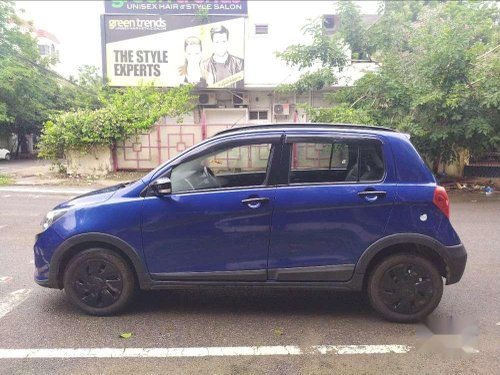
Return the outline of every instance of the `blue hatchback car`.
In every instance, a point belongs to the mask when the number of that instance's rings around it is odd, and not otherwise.
[[[386,319],[401,322],[415,321],[431,313],[439,304],[443,291],[443,277],[448,285],[458,282],[463,274],[467,257],[465,249],[449,221],[449,201],[445,189],[440,187],[406,135],[385,128],[337,124],[281,124],[254,126],[226,130],[183,152],[137,181],[96,191],[60,204],[47,214],[34,246],[37,284],[47,287],[64,289],[71,302],[89,314],[104,315],[117,313],[130,303],[136,290],[218,286],[239,286],[321,288],[345,291],[366,291],[373,308]]]

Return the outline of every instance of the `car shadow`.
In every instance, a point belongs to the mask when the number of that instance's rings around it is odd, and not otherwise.
[[[368,298],[362,293],[349,293],[319,290],[276,289],[251,288],[232,288],[228,289],[167,290],[159,291],[140,291],[134,301],[124,314],[131,315],[156,312],[197,313],[246,314],[280,315],[292,313],[296,315],[322,315],[375,316],[369,304]]]

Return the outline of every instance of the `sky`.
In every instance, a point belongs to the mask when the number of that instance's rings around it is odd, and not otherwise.
[[[46,1],[39,0],[35,1],[16,1],[17,10],[24,9],[25,13],[20,15],[27,20],[33,20],[36,28],[45,30],[55,35],[60,40],[60,58],[61,62],[57,70],[66,77],[70,75],[76,76],[78,67],[84,65],[94,65],[100,69],[102,64],[101,55],[100,15],[104,13],[104,2],[100,0],[88,0]],[[357,1],[363,14],[377,14],[378,1]],[[313,1],[305,1],[310,7]],[[334,1],[330,1],[334,10]],[[263,0],[248,0],[252,1],[265,1]]]

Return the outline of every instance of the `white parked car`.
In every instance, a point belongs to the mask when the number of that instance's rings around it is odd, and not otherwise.
[[[5,160],[9,160],[11,159],[11,155],[9,150],[1,148],[0,149],[0,160],[5,159]]]

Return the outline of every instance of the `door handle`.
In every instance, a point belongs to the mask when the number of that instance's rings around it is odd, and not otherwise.
[[[263,203],[267,203],[271,200],[269,198],[265,197],[255,197],[253,198],[247,198],[242,200],[241,203],[246,205],[250,208],[254,209],[259,208]]]
[[[358,196],[362,198],[365,198],[365,200],[370,201],[370,202],[375,201],[380,197],[382,198],[386,196],[387,195],[386,191],[368,190],[364,190],[366,191],[358,192]]]

